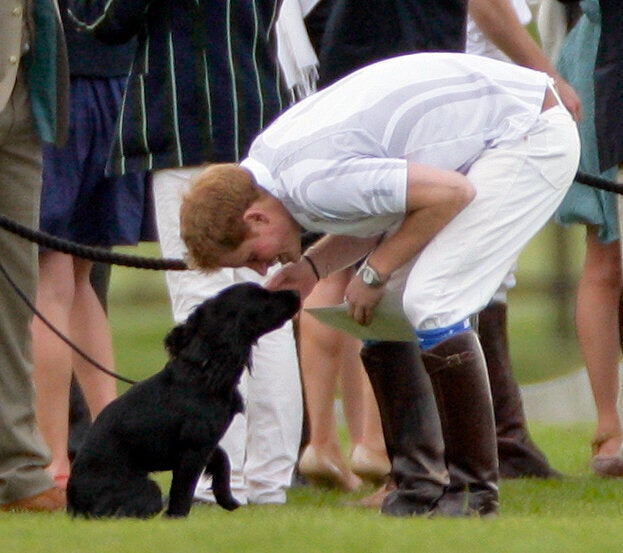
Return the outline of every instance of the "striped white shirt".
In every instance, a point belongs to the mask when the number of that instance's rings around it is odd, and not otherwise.
[[[422,53],[389,59],[363,68],[293,106],[257,137],[244,164],[256,176],[258,183],[281,201],[300,224],[308,230],[364,236],[379,233],[401,219],[405,211],[407,161],[466,172],[472,163],[486,150],[506,141],[514,141],[525,135],[539,117],[549,77],[545,74],[483,57],[453,53]]]

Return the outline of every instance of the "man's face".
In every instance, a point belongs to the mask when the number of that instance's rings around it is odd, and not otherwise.
[[[279,221],[273,219],[267,222],[261,220],[249,222],[252,229],[251,237],[245,240],[236,250],[223,254],[220,258],[220,264],[224,267],[248,267],[263,276],[267,274],[269,268],[276,263],[296,262],[300,257],[300,234],[297,227],[293,228],[289,220]]]

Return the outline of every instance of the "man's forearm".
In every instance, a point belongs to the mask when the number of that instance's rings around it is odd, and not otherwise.
[[[304,252],[305,255],[311,258],[319,273],[321,278],[324,278],[330,274],[341,270],[352,265],[369,253],[379,242],[381,237],[379,236],[368,238],[359,238],[350,236],[326,235]]]
[[[416,164],[409,164],[408,173],[407,212],[401,225],[396,232],[386,238],[369,257],[369,263],[383,279],[387,279],[396,270],[417,256],[436,235],[461,211],[472,201],[475,195],[474,188],[465,176],[457,172]]]

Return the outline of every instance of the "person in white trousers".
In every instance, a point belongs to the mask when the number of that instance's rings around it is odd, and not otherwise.
[[[288,323],[281,328],[262,337],[253,351],[251,373],[244,373],[239,387],[245,401],[245,412],[236,416],[221,442],[230,459],[232,494],[242,504],[285,503],[298,455],[302,426],[302,395],[292,323]],[[179,233],[179,211],[182,198],[199,168],[178,168],[154,172],[153,181],[160,244],[163,256],[173,258],[182,258],[186,250]],[[224,288],[237,282],[252,281],[263,283],[266,279],[248,268],[224,269],[210,275],[195,271],[169,271],[166,276],[175,323],[183,322],[194,307],[206,298],[215,295]],[[197,485],[195,499],[213,503],[210,478],[202,477]]]

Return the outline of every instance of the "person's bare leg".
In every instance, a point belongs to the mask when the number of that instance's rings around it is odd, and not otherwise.
[[[360,479],[345,466],[337,431],[334,405],[336,388],[342,359],[342,334],[320,323],[314,318],[303,311],[300,317],[300,349],[301,367],[309,429],[309,441],[302,453],[299,462],[299,471],[311,479],[324,480],[348,491],[356,489],[361,483]],[[305,307],[334,305],[342,301],[344,287],[339,275],[332,276],[318,284],[305,303]]]
[[[342,344],[342,358],[340,374],[340,383],[345,419],[349,432],[351,452],[351,470],[361,478],[379,484],[389,473],[391,467],[386,451],[378,407],[366,372],[361,361],[360,353],[362,345],[361,341],[340,332],[335,331]],[[345,279],[345,285],[351,277],[347,275]]]
[[[33,344],[34,378],[36,393],[36,415],[42,434],[52,453],[52,460],[48,469],[53,478],[64,479],[69,473],[69,461],[67,453],[68,435],[69,394],[72,370],[71,363],[71,353],[67,345],[58,338],[36,315],[33,319]],[[38,309],[54,327],[65,336],[69,336],[70,316],[74,293],[73,264],[71,256],[51,251],[40,254],[39,279],[36,303]],[[65,483],[57,480],[61,486]]]
[[[363,442],[371,449],[383,455],[387,460],[385,443],[383,437],[382,428],[379,410],[374,393],[368,378],[366,377],[364,384],[364,401],[365,405],[364,420],[364,435]]]
[[[80,259],[74,259],[75,273],[75,297],[71,317],[71,336],[75,343],[87,354],[109,370],[114,370],[114,358],[112,340],[109,323],[105,312],[90,281],[92,262]],[[78,354],[73,352],[73,367],[89,408],[93,420],[102,409],[116,397],[116,380],[112,377],[95,368],[91,363]]]
[[[595,454],[606,456],[615,456],[619,451],[623,441],[621,423],[617,409],[617,404],[619,393],[619,362],[621,354],[619,335],[618,305],[621,292],[621,272],[619,246],[618,242],[603,244],[598,241],[595,230],[590,227],[587,232],[585,262],[578,286],[576,309],[576,328],[581,351],[587,368],[597,412],[596,440],[600,442],[595,449]]]
[[[362,442],[364,435],[364,412],[365,406],[363,393],[365,372],[360,360],[359,353],[361,346],[361,341],[337,330],[331,330],[332,338],[339,347],[337,360],[338,364],[338,377],[344,416],[350,440],[351,451],[357,444]]]

